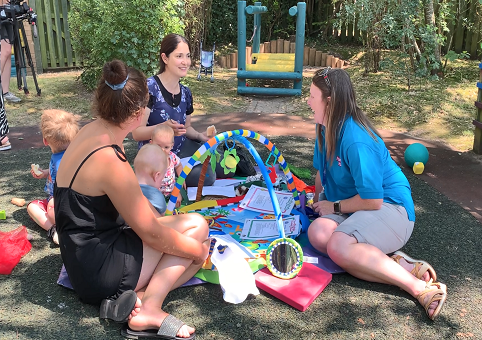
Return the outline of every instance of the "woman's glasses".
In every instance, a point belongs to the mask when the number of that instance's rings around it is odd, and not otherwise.
[[[318,71],[317,74],[323,77],[324,80],[329,89],[331,90],[331,85],[330,81],[328,77],[328,73],[331,69],[331,67],[326,67],[325,69],[321,70]]]

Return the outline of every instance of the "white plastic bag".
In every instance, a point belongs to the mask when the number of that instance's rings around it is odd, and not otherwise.
[[[223,296],[225,301],[230,303],[237,304],[243,302],[249,294],[258,295],[259,291],[255,284],[254,276],[248,263],[239,253],[235,253],[233,250],[226,246],[222,245],[222,241],[216,241],[211,258],[212,263],[215,265],[219,275],[220,284],[223,291]]]

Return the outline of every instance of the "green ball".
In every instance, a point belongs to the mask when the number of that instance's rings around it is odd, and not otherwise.
[[[425,165],[428,161],[429,157],[429,153],[427,149],[423,144],[419,143],[413,143],[406,148],[404,155],[404,159],[406,164],[409,168],[413,168],[414,163],[416,162],[420,162],[424,164]]]

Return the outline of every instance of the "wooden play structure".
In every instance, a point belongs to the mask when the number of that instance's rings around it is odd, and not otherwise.
[[[476,102],[475,100],[475,105],[477,109],[476,119],[472,121],[475,126],[474,137],[474,142],[473,151],[478,154],[482,154],[482,62],[479,65],[479,82],[477,82],[478,94]]]
[[[277,95],[301,95],[303,63],[305,22],[306,14],[306,3],[302,2],[298,2],[297,6],[290,7],[289,14],[292,16],[297,16],[296,27],[296,40],[294,44],[294,53],[260,53],[260,40],[261,14],[268,11],[267,7],[261,5],[261,2],[255,2],[254,6],[246,6],[246,1],[238,1],[238,47],[237,62],[238,94]],[[253,87],[246,86],[246,79],[290,80],[293,80],[293,88]],[[254,15],[253,33],[252,42],[252,64],[247,64],[246,59],[246,14]]]

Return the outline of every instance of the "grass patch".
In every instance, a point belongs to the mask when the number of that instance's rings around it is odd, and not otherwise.
[[[473,145],[473,134],[474,128],[472,124],[476,111],[473,104],[477,97],[477,86],[479,72],[478,61],[458,60],[449,64],[444,78],[436,80],[414,79],[409,92],[406,77],[393,67],[374,74],[365,75],[362,61],[363,53],[349,50],[348,71],[354,83],[359,105],[373,121],[378,128],[407,133],[411,135],[444,142],[461,151],[471,150]],[[28,85],[31,93],[28,97],[21,93],[22,102],[16,104],[8,103],[7,108],[8,119],[11,126],[31,125],[38,124],[42,110],[52,108],[64,109],[79,114],[85,119],[90,119],[91,115],[90,108],[93,94],[85,89],[78,79],[80,71],[43,74],[37,77],[42,91],[42,96],[36,96],[32,77],[28,77]],[[215,81],[211,84],[209,76],[202,76],[201,82],[196,80],[198,69],[193,68],[182,82],[190,87],[193,93],[195,114],[205,114],[246,111],[253,97],[237,95],[237,79],[235,70],[226,70],[215,67],[214,73]],[[312,118],[312,113],[306,103],[312,76],[317,68],[305,68],[303,76],[302,97],[289,97],[286,113]],[[291,86],[288,82],[253,80],[247,80],[250,86]],[[388,51],[383,54],[383,58],[397,58],[397,53]],[[11,89],[16,81],[13,78]]]

